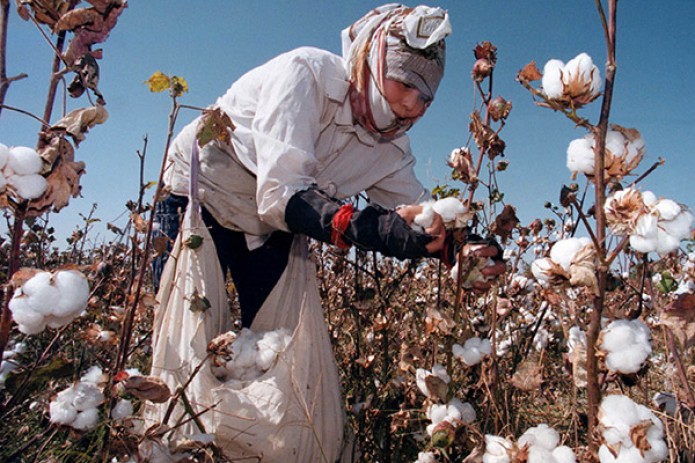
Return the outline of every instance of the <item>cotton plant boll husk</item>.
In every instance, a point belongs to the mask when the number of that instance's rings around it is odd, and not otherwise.
[[[97,408],[93,408],[83,411],[79,412],[74,421],[69,425],[75,429],[85,431],[90,430],[95,428],[98,422],[99,418],[99,412]]]
[[[485,452],[483,456],[483,463],[510,463],[511,459],[510,452],[513,447],[513,443],[506,439],[495,435],[485,435]]]
[[[596,95],[600,92],[602,84],[599,71],[588,54],[584,53],[581,53],[566,64],[563,69],[563,80],[566,85],[570,84],[572,80],[577,80],[587,82],[591,82],[590,91],[591,95]]]
[[[6,167],[12,170],[16,174],[22,176],[26,176],[39,173],[43,166],[43,161],[39,154],[34,149],[27,147],[18,146],[10,148]]]
[[[36,174],[24,175],[14,174],[7,179],[8,186],[11,186],[19,197],[28,200],[35,199],[43,195],[47,188],[47,181],[43,176]]]
[[[8,161],[10,154],[9,148],[5,145],[1,143],[0,144],[0,171],[4,168]]]
[[[566,167],[572,172],[578,172],[590,175],[594,174],[595,158],[593,147],[593,143],[591,138],[584,137],[584,138],[572,140],[567,149]]]
[[[550,258],[556,263],[563,267],[566,271],[570,271],[570,265],[575,255],[579,251],[586,246],[591,244],[591,240],[585,236],[580,238],[569,238],[557,241],[550,250]]]
[[[458,198],[452,197],[448,197],[436,201],[432,206],[432,210],[441,216],[444,222],[451,222],[455,220],[457,216],[465,213],[466,209],[462,202]]]
[[[63,270],[56,273],[54,277],[56,287],[60,290],[61,296],[60,300],[53,312],[57,317],[62,317],[70,315],[76,315],[86,308],[89,298],[89,284],[86,278],[81,272],[74,270]]]
[[[575,452],[569,447],[564,445],[555,448],[552,452],[552,456],[556,459],[556,463],[577,463]]]
[[[127,418],[133,416],[133,406],[130,400],[123,399],[119,399],[114,406],[111,411],[111,418],[115,420]]]
[[[550,99],[557,99],[562,97],[563,92],[562,71],[564,64],[562,61],[555,59],[550,59],[544,66],[543,74],[541,84],[545,95]]]
[[[558,446],[560,439],[559,433],[554,429],[543,423],[535,427],[529,428],[517,441],[519,446],[521,447],[525,445],[532,446],[538,446],[547,450],[551,450]]]
[[[28,297],[30,306],[37,312],[45,316],[51,314],[54,307],[60,299],[60,291],[57,287],[53,285],[52,276],[50,272],[44,272],[38,273],[23,284],[21,291]]]

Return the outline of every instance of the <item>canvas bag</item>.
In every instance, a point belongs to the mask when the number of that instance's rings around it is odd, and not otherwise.
[[[214,434],[216,442],[230,458],[269,462],[335,462],[341,457],[345,419],[337,369],[323,315],[314,266],[308,259],[306,238],[295,236],[285,271],[256,316],[251,329],[256,332],[287,328],[292,334],[290,342],[269,371],[253,381],[230,380],[222,383],[213,375],[205,359],[208,342],[231,327],[225,284],[213,241],[202,219],[195,189],[197,146],[195,142],[191,165],[191,196],[177,238],[162,275],[153,325],[153,349],[151,374],[162,378],[172,391],[187,382],[196,368],[206,362],[184,391],[196,414],[210,408],[199,417],[206,433]],[[146,404],[144,417],[148,426],[161,421],[169,404]],[[191,420],[176,430],[177,437],[204,432]],[[191,301],[205,296],[211,307],[205,311],[191,311]],[[168,425],[190,418],[178,403]],[[194,250],[184,244],[194,235],[202,238],[202,244]]]

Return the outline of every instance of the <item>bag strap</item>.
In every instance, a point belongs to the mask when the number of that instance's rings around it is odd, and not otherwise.
[[[198,181],[200,168],[199,149],[197,137],[194,137],[191,153],[189,180],[189,196],[190,206],[195,208],[195,210],[199,210],[198,187]]]

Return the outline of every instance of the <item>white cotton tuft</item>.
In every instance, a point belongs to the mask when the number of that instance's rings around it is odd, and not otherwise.
[[[84,374],[81,378],[81,382],[90,383],[94,385],[97,385],[105,381],[104,374],[103,376],[103,371],[100,367],[95,365],[89,368]]]
[[[47,188],[47,182],[45,178],[38,174],[23,175],[15,174],[7,178],[8,185],[12,187],[16,193],[20,198],[28,200],[35,199],[44,194]]]
[[[575,453],[570,447],[566,446],[559,446],[552,451],[552,455],[555,459],[557,463],[575,463],[577,462]]]
[[[75,429],[85,431],[90,430],[95,428],[98,422],[99,418],[99,410],[95,408],[91,408],[78,413],[74,421],[70,425]]]
[[[649,191],[646,191],[642,192],[642,196],[644,204],[649,207],[652,207],[657,203],[658,199],[655,194],[651,191],[647,190]]]
[[[68,424],[73,422],[77,415],[77,411],[71,404],[69,405],[65,402],[57,400],[51,402],[49,406],[50,420],[52,423],[63,424]]]
[[[29,298],[25,296],[18,296],[18,291],[15,291],[15,294],[10,301],[9,306],[13,319],[17,324],[20,331],[25,334],[30,335],[36,334],[44,330],[46,325],[43,315],[35,311],[29,303]]]
[[[528,449],[528,457],[525,463],[557,463],[554,458],[550,451],[542,447],[537,446],[533,446]]]
[[[279,354],[284,351],[291,338],[291,337],[287,329],[280,329],[278,330],[270,331],[263,333],[261,337],[257,342],[258,353],[257,355],[256,364],[259,369],[264,372],[270,368]]]
[[[608,130],[606,134],[606,139],[605,144],[606,150],[611,152],[614,156],[619,157],[622,155],[625,150],[627,142],[626,138],[621,132],[612,130]]]
[[[677,239],[679,241],[689,237],[693,222],[693,214],[689,211],[683,210],[671,220],[659,221],[658,226],[666,233]]]
[[[37,312],[45,316],[51,314],[53,309],[60,297],[60,292],[58,288],[53,285],[52,276],[50,272],[43,271],[36,274],[31,278],[25,282],[21,289],[24,294],[28,297],[30,306]]]
[[[438,377],[448,384],[451,380],[451,379],[445,368],[445,367],[440,364],[435,364],[432,368],[432,373],[433,375]]]
[[[560,436],[556,430],[543,423],[535,427],[529,428],[518,440],[519,447],[520,446],[528,445],[529,447],[534,446],[539,446],[547,450],[553,450],[558,444],[560,440]]]
[[[43,164],[42,158],[39,155],[34,149],[28,147],[16,146],[9,149],[9,156],[5,167],[11,169],[16,174],[22,176],[37,174],[41,171]]]
[[[422,230],[430,228],[434,219],[434,210],[432,206],[435,202],[428,202],[421,205],[423,206],[422,212],[415,216],[413,220],[413,224],[417,225]]]
[[[418,454],[418,458],[415,463],[436,463],[436,459],[433,452],[426,451],[428,452],[419,452]]]
[[[556,263],[563,267],[565,271],[569,271],[570,265],[576,253],[586,246],[591,244],[591,240],[585,236],[580,238],[569,238],[557,241],[550,250],[550,258]]]
[[[130,400],[123,399],[119,399],[112,409],[111,412],[111,418],[115,420],[127,418],[133,416],[133,406]]]
[[[572,172],[578,172],[590,175],[594,174],[595,158],[593,147],[593,138],[589,137],[584,137],[584,138],[572,140],[567,149],[567,154],[566,167]]]
[[[57,317],[76,316],[86,308],[89,298],[89,284],[86,278],[81,272],[74,270],[63,270],[56,273],[54,278],[56,287],[60,290],[61,296],[60,301],[55,308],[53,312]]]
[[[491,354],[491,343],[489,339],[482,339],[477,337],[467,339],[463,346],[456,344],[452,347],[452,354],[468,366],[472,366],[480,363],[483,357]]]
[[[485,435],[485,452],[483,456],[483,463],[511,463],[511,452],[513,448],[513,443],[506,439],[505,438],[493,435]]]
[[[615,320],[602,330],[600,348],[606,355],[606,365],[609,370],[625,374],[635,373],[640,370],[652,351],[651,344],[651,335],[648,327],[642,321],[637,320]]]
[[[562,97],[563,91],[562,70],[565,64],[561,61],[556,59],[551,59],[545,64],[541,84],[545,95],[550,99],[556,99]]]
[[[552,260],[549,258],[540,258],[542,259],[537,259],[532,262],[531,269],[533,275],[538,281],[543,282],[548,282],[549,278],[549,272],[552,265]]]
[[[681,211],[681,207],[675,201],[668,199],[661,199],[654,204],[654,208],[658,211],[660,220],[668,221],[673,220]]]
[[[10,154],[9,148],[5,145],[1,143],[0,144],[0,171],[4,168],[8,161]],[[2,186],[1,184],[0,187]]]
[[[444,222],[449,222],[454,221],[456,217],[466,212],[466,209],[462,202],[457,198],[453,197],[448,197],[436,201],[432,206],[432,210],[441,216]]]
[[[581,53],[566,64],[563,69],[563,80],[565,84],[569,85],[572,80],[586,82],[590,82],[590,94],[596,96],[601,91],[602,83],[599,69],[594,65],[591,57],[585,53]]]

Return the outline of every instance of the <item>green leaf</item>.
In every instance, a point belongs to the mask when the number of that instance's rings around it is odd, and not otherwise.
[[[198,248],[202,245],[204,239],[202,236],[196,235],[190,235],[186,240],[184,243],[188,248],[194,250]]]

